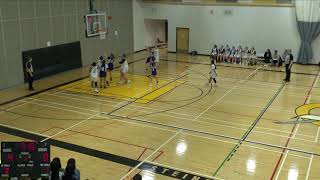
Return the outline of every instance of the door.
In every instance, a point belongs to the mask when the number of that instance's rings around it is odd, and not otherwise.
[[[189,53],[189,28],[177,28],[176,33],[176,49],[177,53]]]

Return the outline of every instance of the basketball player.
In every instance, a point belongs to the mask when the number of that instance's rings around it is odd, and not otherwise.
[[[156,44],[154,52],[155,62],[158,66],[159,65],[160,59],[160,53],[158,48]]]
[[[113,53],[112,52],[108,58],[108,64],[107,64],[110,80],[111,82],[112,80],[112,71],[114,67],[114,61],[115,57]]]
[[[148,70],[149,70],[151,59],[151,52],[149,55],[149,52],[146,60],[145,63],[145,72],[146,76],[149,76]]]
[[[210,77],[209,79],[209,83],[213,82],[211,81],[213,80],[215,84],[217,83],[216,79],[217,75],[216,70],[216,66],[214,62],[215,61],[211,61],[211,68],[209,73]]]
[[[90,69],[91,85],[91,91],[94,92],[98,93],[97,80],[98,82],[98,68],[96,62],[93,62],[91,67]]]
[[[152,86],[152,79],[155,78],[158,86],[157,70],[157,67],[155,61],[153,60],[151,60],[150,65],[151,72],[150,77],[149,75],[150,81],[149,86]]]
[[[242,48],[240,45],[236,50],[235,55],[236,60],[236,64],[241,64],[241,60]]]
[[[129,68],[127,60],[127,57],[124,53],[122,56],[122,60],[120,62],[121,66],[120,71],[120,83],[124,82],[126,84],[128,83],[128,79],[127,75]]]
[[[100,69],[102,62],[104,58],[103,56],[100,56],[97,63],[97,68]]]
[[[280,58],[280,55],[279,55],[277,50],[275,50],[273,56],[272,57],[272,61],[273,59],[272,65],[277,66],[278,66]]]
[[[242,65],[249,65],[248,56],[248,55],[250,52],[249,53],[249,49],[246,45],[245,49],[242,50]]]
[[[225,49],[224,56],[224,62],[229,62],[230,54],[230,48],[228,44],[227,44]]]
[[[106,65],[105,60],[102,60],[101,64],[99,70],[100,68],[100,74],[99,72],[100,80],[100,88],[106,88],[106,84],[109,85],[109,83],[106,79],[107,74],[107,70],[108,66]]]
[[[225,50],[223,45],[221,45],[220,49],[219,47],[218,56],[218,62],[224,61],[223,60],[223,55]]]
[[[215,44],[211,52],[211,60],[214,60],[216,62],[217,61],[218,49],[216,44]]]
[[[33,72],[32,59],[31,57],[28,57],[28,59],[25,66],[26,66],[26,70],[28,81],[29,87],[29,91],[34,91],[35,89],[33,87],[34,76]]]
[[[236,55],[236,50],[235,46],[232,46],[232,49],[230,51],[230,62],[234,64],[236,63],[235,57]]]
[[[257,64],[256,59],[257,59],[256,55],[256,51],[254,47],[252,46],[251,50],[250,51],[250,64],[252,65],[256,65]]]

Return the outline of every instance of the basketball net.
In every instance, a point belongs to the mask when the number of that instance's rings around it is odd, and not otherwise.
[[[98,32],[100,36],[100,38],[101,40],[106,38],[107,29],[105,28],[100,28],[99,27]]]

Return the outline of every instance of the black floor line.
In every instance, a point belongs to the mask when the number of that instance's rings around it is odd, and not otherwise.
[[[86,76],[73,80],[60,84],[56,85],[52,87],[47,88],[39,91],[19,97],[16,98],[2,103],[0,105],[1,106],[17,101],[28,97],[31,97],[44,92],[57,88],[71,83],[88,78],[88,76]],[[140,61],[144,60],[146,58],[142,58],[138,59],[128,63],[129,64],[130,64]],[[120,67],[118,64],[115,68],[115,69]]]
[[[86,155],[104,160],[110,161],[116,163],[131,167],[137,166],[141,161],[129,158],[122,156],[109,153],[90,148],[74,144],[53,139],[48,139],[47,141],[50,145],[68,150]],[[171,167],[161,166],[154,164],[150,162],[145,162],[137,168],[144,170],[150,171],[154,173],[162,175],[173,178],[190,180],[195,179],[205,180],[214,179],[209,177],[200,176],[195,173],[191,173],[186,171],[182,171]],[[12,128],[6,126],[0,125],[0,132],[19,137],[35,141],[40,141],[46,138],[46,137],[36,134]],[[130,151],[130,149],[127,150]]]

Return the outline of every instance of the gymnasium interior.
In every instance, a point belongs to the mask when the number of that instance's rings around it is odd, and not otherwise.
[[[319,143],[320,121],[320,37],[320,0],[0,0],[0,180],[32,180],[39,179],[50,180],[220,180],[301,180],[320,180],[320,147]]]

